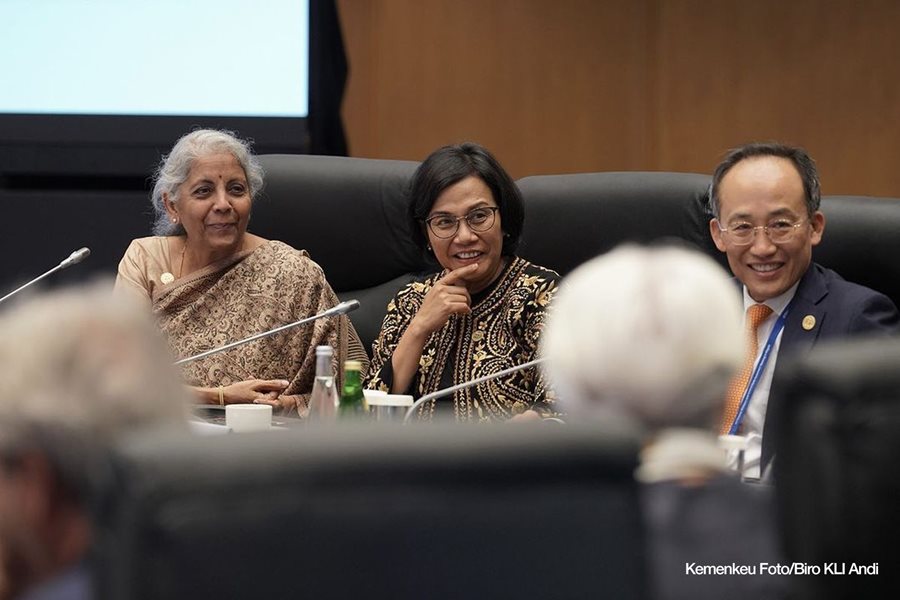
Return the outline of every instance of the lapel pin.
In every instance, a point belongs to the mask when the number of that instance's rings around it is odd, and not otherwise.
[[[164,272],[160,277],[160,281],[165,285],[167,285],[173,282],[175,278],[172,274],[168,272]]]
[[[816,324],[816,318],[812,315],[806,315],[803,319],[801,325],[804,330],[809,331],[813,329]]]

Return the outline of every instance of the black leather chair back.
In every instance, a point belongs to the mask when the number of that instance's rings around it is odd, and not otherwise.
[[[343,299],[357,297],[363,306],[350,316],[368,350],[378,334],[388,300],[414,275],[432,270],[409,240],[406,219],[406,191],[417,162],[300,155],[264,155],[260,157],[266,172],[267,187],[254,209],[250,230],[307,250],[322,267],[335,290]],[[526,177],[517,181],[525,200],[526,214],[520,256],[565,275],[580,264],[624,242],[679,241],[702,250],[727,268],[725,256],[715,248],[709,234],[706,198],[710,177],[698,174],[657,172],[611,172]],[[900,199],[840,196],[824,197],[822,201],[827,220],[824,242],[814,249],[814,259],[850,280],[885,293],[900,306],[900,235]]]
[[[821,208],[826,217],[826,226],[822,242],[813,251],[814,260],[834,270],[849,281],[863,285],[883,293],[893,300],[894,304],[900,307],[900,218],[900,198],[886,198],[855,196],[824,196]]]
[[[811,354],[785,365],[784,386],[774,389],[770,410],[777,410],[781,425],[778,431],[779,454],[775,458],[775,472],[787,561],[820,566],[833,563],[837,569],[850,569],[850,564],[879,566],[878,576],[845,575],[795,578],[798,599],[872,598],[900,598],[897,576],[890,571],[900,562],[900,512],[900,390],[900,339],[879,339],[834,342],[820,346]]]
[[[298,249],[305,249],[324,270],[330,284],[342,299],[357,298],[362,306],[350,316],[367,350],[378,335],[387,304],[396,291],[411,279],[411,275],[426,270],[422,257],[409,240],[406,219],[406,191],[410,177],[417,166],[416,162],[303,155],[261,155],[260,160],[266,173],[266,188],[254,207],[249,229],[263,237],[280,240]]]
[[[704,204],[710,177],[696,174],[653,172],[609,172],[525,177],[517,182],[525,198],[526,217],[520,254],[531,261],[565,275],[580,264],[625,242],[647,243],[668,240],[684,242],[705,251],[724,263],[709,237]]]
[[[649,243],[668,240],[684,242],[705,252],[727,268],[726,256],[716,249],[709,234],[707,204],[707,192],[711,177],[697,174],[657,172],[610,172],[526,177],[517,181],[525,199],[526,216],[521,255],[538,264],[566,274],[578,265],[625,242]],[[826,227],[823,242],[813,250],[813,259],[836,271],[846,279],[884,293],[900,307],[900,234],[900,199],[857,196],[825,196],[821,207],[826,216]]]
[[[645,597],[644,551],[634,470],[638,447],[633,437],[620,432],[582,431],[556,427],[480,428],[451,427],[387,428],[330,428],[293,432],[232,435],[209,438],[152,435],[121,445],[112,457],[118,485],[98,511],[97,585],[100,599],[163,600],[309,597],[320,599],[586,598],[601,595],[624,600]]]

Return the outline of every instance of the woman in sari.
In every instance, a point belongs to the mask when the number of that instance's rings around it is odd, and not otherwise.
[[[154,177],[152,201],[156,217],[154,236],[133,240],[119,265],[116,289],[141,299],[152,309],[176,356],[188,357],[321,312],[339,303],[319,266],[302,250],[296,250],[281,242],[267,240],[246,231],[253,203],[263,186],[263,171],[248,144],[226,131],[196,130],[182,137],[162,161]],[[346,316],[323,319],[186,364],[183,373],[201,404],[266,403],[286,414],[305,414],[315,374],[315,347],[326,343],[336,349],[337,364],[346,357],[366,361],[365,350]]]
[[[558,274],[515,256],[524,220],[522,196],[512,179],[486,149],[474,143],[439,148],[420,165],[411,181],[408,213],[414,241],[442,270],[403,288],[389,304],[381,333],[373,348],[373,361],[368,387],[395,393],[405,393],[419,396],[535,360],[540,333],[559,278]],[[538,368],[531,368],[455,392],[454,396],[425,403],[419,410],[418,419],[429,420],[436,414],[451,414],[459,421],[481,422],[536,418],[553,412]]]

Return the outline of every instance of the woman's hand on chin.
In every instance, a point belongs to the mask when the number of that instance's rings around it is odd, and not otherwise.
[[[475,272],[478,268],[478,264],[471,264],[449,272],[436,282],[426,295],[421,306],[411,324],[425,337],[444,326],[452,314],[462,314],[470,312],[471,297],[466,287],[465,277]]]

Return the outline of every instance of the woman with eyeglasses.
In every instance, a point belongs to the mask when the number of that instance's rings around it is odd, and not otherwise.
[[[560,276],[516,256],[524,219],[522,195],[513,181],[491,154],[478,144],[468,143],[439,148],[420,165],[411,181],[408,212],[413,240],[440,270],[403,288],[389,304],[380,335],[374,345],[368,387],[416,397],[535,360],[539,337]],[[439,415],[454,416],[458,421],[479,422],[532,419],[553,413],[539,368],[531,368],[468,388],[421,406],[416,417],[427,421]]]

